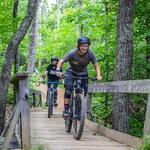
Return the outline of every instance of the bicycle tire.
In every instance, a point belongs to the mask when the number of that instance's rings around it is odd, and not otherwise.
[[[72,124],[72,120],[71,115],[73,114],[72,109],[72,100],[73,102],[72,97],[70,101],[69,108],[70,118],[65,118],[65,128],[66,132],[70,133],[71,132]]]
[[[81,118],[77,119],[73,117],[73,126],[74,132],[73,130],[74,137],[77,141],[78,140],[81,138],[84,128],[85,116],[85,101],[84,94],[77,94],[74,101],[75,103],[75,109],[77,109],[73,112],[76,113],[76,111],[80,104],[81,109],[80,107],[80,117]]]
[[[53,95],[52,91],[48,91],[48,118],[52,118],[51,117],[53,114],[53,106],[52,101]]]

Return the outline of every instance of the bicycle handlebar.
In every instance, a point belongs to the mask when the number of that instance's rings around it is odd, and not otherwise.
[[[79,77],[71,75],[64,74],[62,77],[63,78],[67,78],[65,77],[70,76],[74,78],[75,79],[89,79],[93,81],[96,81],[97,79],[97,77]]]

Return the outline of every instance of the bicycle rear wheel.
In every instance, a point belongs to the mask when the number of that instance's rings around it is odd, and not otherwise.
[[[65,118],[65,128],[66,132],[70,133],[72,126],[72,116],[73,112],[72,107],[72,98],[71,98],[69,106],[69,111],[70,117],[69,118]]]
[[[73,121],[74,137],[77,141],[78,140],[81,138],[84,128],[85,116],[85,101],[84,94],[77,94],[74,101],[74,107],[75,105],[74,110]]]
[[[51,117],[53,114],[53,102],[52,104],[53,99],[53,95],[52,91],[48,91],[48,118],[52,118]]]

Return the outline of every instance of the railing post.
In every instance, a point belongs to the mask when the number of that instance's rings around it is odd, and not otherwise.
[[[91,105],[92,97],[92,93],[88,93],[87,96],[87,100],[86,101],[87,107],[86,112],[91,112]]]
[[[36,94],[34,92],[32,93],[33,99],[32,106],[35,107],[36,107]]]
[[[16,105],[14,109],[14,113],[13,113],[10,121],[7,127],[9,127],[9,128],[5,130],[4,134],[6,134],[6,138],[5,138],[3,146],[3,150],[7,150],[9,146],[9,144],[13,135],[18,122],[19,122],[20,126],[20,137],[18,135],[19,139],[21,137],[21,141],[18,143],[22,143],[21,147],[22,145],[23,150],[25,150],[29,149],[31,145],[30,128],[30,116],[28,101],[28,96],[29,92],[28,87],[28,73],[16,73],[12,80],[11,81],[12,84],[14,84],[16,93]]]
[[[149,92],[148,97],[147,106],[145,119],[144,126],[144,136],[149,135],[150,135],[150,94]]]
[[[41,106],[42,108],[42,97],[40,92],[39,97],[40,108]]]
[[[21,118],[20,117],[21,131],[20,130],[21,137],[22,149],[25,150],[29,149],[31,147],[31,143],[30,128],[30,114],[28,100],[29,91],[28,86],[28,73],[16,73],[16,74],[12,80],[11,83],[13,83],[15,86],[16,91],[17,95],[17,100],[20,104]]]

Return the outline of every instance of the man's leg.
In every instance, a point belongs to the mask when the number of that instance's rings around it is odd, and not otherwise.
[[[50,84],[49,83],[47,83],[47,94],[46,94],[46,102],[45,103],[46,106],[48,106],[48,90],[50,88]],[[49,81],[48,81],[49,82]]]
[[[64,110],[63,115],[64,117],[68,117],[69,115],[68,110],[69,112],[69,104],[70,100],[73,87],[73,78],[69,75],[71,75],[70,71],[68,74],[67,72],[67,77],[65,79],[65,86],[64,101]]]
[[[55,83],[54,86],[54,100],[55,106],[56,108],[58,104],[57,101],[57,91],[58,83]],[[58,82],[60,81],[56,81],[54,82]]]
[[[48,106],[48,91],[50,87],[51,89],[51,82],[52,82],[49,78],[47,81],[47,90],[46,101],[45,105]]]

